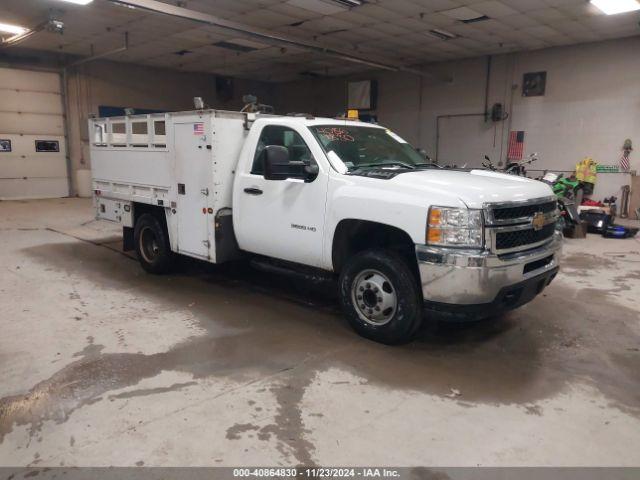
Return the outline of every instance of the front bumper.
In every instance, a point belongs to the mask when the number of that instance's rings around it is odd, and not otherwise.
[[[557,232],[549,243],[528,251],[505,255],[469,250],[451,249],[418,245],[416,250],[423,294],[426,306],[435,310],[457,313],[473,313],[488,316],[523,305],[534,298],[552,281],[558,271],[562,244],[562,235]]]

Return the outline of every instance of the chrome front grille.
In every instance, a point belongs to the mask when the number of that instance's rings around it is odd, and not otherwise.
[[[536,204],[531,204],[516,206],[496,208],[492,209],[493,218],[494,222],[501,223],[518,223],[519,219],[530,220],[536,212],[547,213],[554,212],[557,208],[557,202],[554,198],[552,201]]]
[[[486,236],[490,250],[498,254],[505,254],[523,251],[538,247],[550,241],[553,237],[558,216],[556,197],[545,197],[519,202],[510,202],[486,204],[484,210],[486,225]]]
[[[524,230],[520,230],[500,232],[496,232],[495,239],[495,246],[497,250],[506,250],[537,243],[548,239],[552,237],[555,230],[555,224],[553,223],[545,226],[539,230],[535,230],[532,228],[528,228]]]

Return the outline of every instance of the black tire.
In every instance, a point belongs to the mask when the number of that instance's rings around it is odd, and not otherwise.
[[[155,216],[151,214],[143,214],[137,219],[134,230],[134,240],[137,257],[143,269],[148,272],[154,274],[160,274],[167,273],[171,270],[173,263],[173,254],[171,250],[167,231],[163,223]]]
[[[423,301],[415,276],[407,262],[400,254],[389,250],[371,249],[357,254],[350,259],[341,271],[339,283],[341,302],[346,317],[353,328],[363,337],[385,344],[396,344],[408,342],[422,325]],[[382,288],[384,296],[378,296]],[[395,298],[395,303],[389,300]]]

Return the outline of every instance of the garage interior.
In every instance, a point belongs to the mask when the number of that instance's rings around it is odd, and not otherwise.
[[[528,467],[640,467],[640,187],[636,147],[640,142],[640,5],[639,1],[529,0],[0,0],[0,235],[2,239],[0,287],[0,467],[21,467],[37,474],[50,467],[224,467],[257,466]],[[238,111],[256,99],[279,115],[295,113],[332,118],[358,115],[361,121],[383,124],[442,167],[503,170],[510,161],[523,165],[534,180],[552,171],[569,179],[587,158],[597,176],[579,208],[615,222],[616,232],[580,221],[565,236],[560,270],[553,284],[528,305],[488,320],[451,324],[431,314],[413,341],[390,347],[356,336],[342,316],[336,286],[257,270],[242,262],[217,265],[185,260],[173,274],[157,276],[142,271],[133,252],[123,251],[122,226],[95,219],[89,118],[194,110],[196,96],[210,109]],[[406,478],[445,478],[415,467]]]

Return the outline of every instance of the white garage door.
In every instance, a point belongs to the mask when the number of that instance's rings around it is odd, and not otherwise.
[[[68,196],[69,188],[66,161],[66,144],[64,134],[64,114],[59,74],[55,73],[0,68],[0,199],[37,198],[51,198]]]

